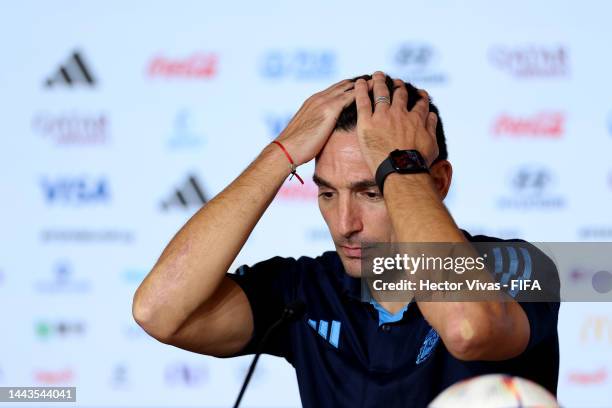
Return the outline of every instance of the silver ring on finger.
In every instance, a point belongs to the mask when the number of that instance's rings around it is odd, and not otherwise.
[[[391,103],[390,98],[386,96],[380,96],[376,97],[374,105],[376,106],[379,103],[386,103],[390,105]]]

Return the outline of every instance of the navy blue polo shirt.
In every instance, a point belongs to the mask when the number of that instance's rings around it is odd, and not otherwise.
[[[338,254],[332,250],[314,258],[303,256],[298,259],[277,256],[250,266],[243,265],[233,274],[227,273],[244,291],[250,303],[254,318],[254,336],[244,348],[232,356],[253,354],[266,329],[279,318],[285,305],[300,299],[306,304],[306,312],[301,318],[284,326],[274,334],[264,352],[285,358],[295,369],[303,407],[424,407],[443,390],[456,382],[473,376],[492,373],[502,373],[527,378],[543,386],[556,396],[559,362],[559,352],[557,326],[559,303],[520,303],[528,317],[531,333],[527,349],[520,355],[512,359],[494,362],[458,360],[449,353],[438,334],[425,320],[415,302],[410,303],[393,316],[374,301],[365,302],[361,299],[361,281],[346,274]],[[555,267],[549,258],[544,255],[534,259],[534,269]],[[490,242],[503,240],[480,235],[473,236],[463,231],[470,241]]]

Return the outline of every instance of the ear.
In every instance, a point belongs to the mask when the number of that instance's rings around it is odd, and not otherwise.
[[[447,160],[442,160],[432,164],[430,168],[430,173],[434,181],[434,183],[439,194],[441,199],[444,200],[450,188],[452,177],[453,170],[451,163]]]

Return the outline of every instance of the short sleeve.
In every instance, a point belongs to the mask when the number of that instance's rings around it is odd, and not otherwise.
[[[296,291],[298,267],[297,261],[293,258],[285,258],[277,256],[257,263],[251,266],[245,265],[240,266],[234,273],[229,273],[225,275],[239,285],[248,299],[253,315],[254,329],[252,337],[243,349],[226,357],[231,357],[250,354],[254,354],[261,340],[269,327],[277,321],[281,316],[285,306],[294,300]],[[281,326],[271,335],[263,352],[281,357],[289,358],[290,348],[290,342],[289,333],[286,326]]]
[[[546,342],[557,338],[557,327],[559,307],[559,302],[519,302],[529,320],[530,336],[525,352],[530,351]]]
[[[553,342],[558,341],[558,333],[557,328],[560,303],[560,284],[557,267],[551,258],[532,244],[526,243],[528,249],[533,263],[533,275],[530,279],[535,279],[539,281],[543,287],[542,296],[547,301],[533,301],[533,295],[531,301],[524,301],[518,298],[519,303],[523,309],[529,321],[530,332],[530,336],[526,351],[530,351],[539,346],[544,344],[549,345]]]
[[[511,239],[503,240],[498,238],[479,235],[473,237],[467,234],[470,240],[480,250],[493,248],[493,258],[496,262],[492,272],[495,280],[503,284],[507,284],[509,279],[533,282],[537,280],[543,290],[537,292],[529,290],[508,290],[508,294],[517,301],[525,313],[529,323],[530,331],[530,337],[525,353],[539,347],[558,347],[558,334],[557,327],[560,304],[560,282],[557,268],[553,260],[540,249],[533,244],[521,239]]]

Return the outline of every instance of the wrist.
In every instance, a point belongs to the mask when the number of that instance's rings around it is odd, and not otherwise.
[[[278,140],[275,140],[267,145],[265,149],[269,149],[274,152],[275,158],[279,161],[283,163],[289,174],[291,174],[291,177],[295,176],[302,185],[304,182],[300,176],[298,175],[296,169],[300,162],[296,162],[292,155],[284,143]]]
[[[427,174],[429,173],[429,169],[425,160],[422,156],[419,151],[413,149],[403,150],[395,149],[383,160],[381,162],[374,173],[376,182],[381,193],[383,194],[385,182],[388,176],[394,174],[406,174],[410,175],[423,173]]]
[[[381,164],[388,158],[389,154],[389,152],[385,153],[373,153],[369,155],[367,162],[371,170],[373,175],[376,175],[376,173]]]
[[[400,183],[405,185],[416,186],[422,186],[431,184],[432,178],[429,173],[412,173],[404,174],[395,172],[388,175],[386,180],[389,184],[393,184]],[[385,192],[387,187],[385,186]]]

